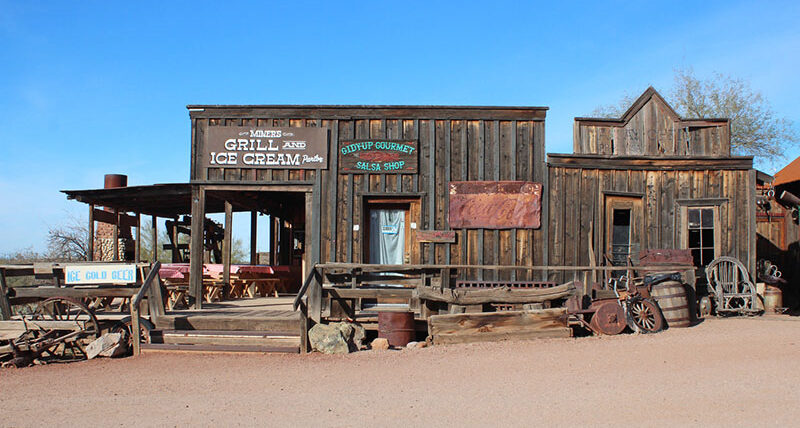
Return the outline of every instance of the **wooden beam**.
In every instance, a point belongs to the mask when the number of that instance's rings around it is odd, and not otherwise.
[[[704,157],[651,156],[623,157],[617,156],[548,154],[548,165],[555,167],[564,167],[592,169],[646,170],[672,171],[679,170],[695,170],[734,169],[740,170],[745,169],[752,169],[753,164],[751,156],[741,156],[726,158]]]
[[[191,243],[190,264],[190,286],[189,295],[194,298],[194,309],[201,309],[202,305],[203,287],[202,277],[203,271],[203,260],[204,244],[203,240],[204,232],[205,208],[205,189],[201,186],[193,186],[192,193]]]
[[[226,293],[229,289],[230,285],[231,247],[232,245],[232,204],[226,200],[225,203],[225,209],[224,230],[222,262],[223,266],[223,282]]]
[[[576,291],[576,283],[568,283],[554,287],[539,289],[514,289],[507,287],[468,289],[454,289],[422,286],[415,289],[416,297],[422,300],[430,300],[462,305],[493,303],[521,304],[528,303],[538,303],[568,297],[574,295]]]
[[[158,243],[157,222],[157,218],[154,214],[151,218],[151,229],[152,257],[151,264],[159,260],[158,253]]]
[[[5,269],[0,268],[0,320],[9,320],[12,316],[10,303],[8,297],[8,289],[6,281]]]
[[[561,337],[571,337],[571,330],[568,326],[568,316],[565,308],[555,308],[533,311],[506,311],[500,312],[433,315],[428,319],[429,333],[435,344],[464,343],[513,339],[523,339]]]
[[[109,224],[115,224],[115,218],[114,213],[103,210],[98,209],[94,209],[92,212],[93,219],[96,221]],[[136,227],[136,217],[117,211],[118,215],[118,225],[125,227]]]
[[[94,204],[90,204],[89,207],[88,232],[87,255],[87,261],[94,261],[94,240],[95,236],[94,227],[94,216],[95,208]]]
[[[119,211],[116,209],[114,209],[114,216],[116,220],[114,223],[113,234],[113,253],[112,260],[116,261],[119,260]]]
[[[139,264],[141,255],[141,214],[136,212],[136,236],[135,249],[134,262]]]
[[[251,211],[250,226],[250,264],[254,265],[258,264],[257,241],[257,228],[258,212],[254,211]]]
[[[338,299],[371,298],[400,298],[409,299],[413,297],[413,288],[349,288],[323,288],[324,295],[331,298]]]
[[[39,298],[60,297],[84,298],[91,297],[132,297],[139,289],[135,287],[94,287],[90,288],[64,287],[42,286],[35,286],[33,287],[18,287],[14,288],[12,293],[14,298],[41,297]]]

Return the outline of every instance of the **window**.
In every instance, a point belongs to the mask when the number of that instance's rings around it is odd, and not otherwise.
[[[715,250],[714,209],[710,207],[689,207],[687,211],[688,223],[688,243],[687,248],[691,250],[694,261],[694,265],[699,268],[707,266],[715,257]]]

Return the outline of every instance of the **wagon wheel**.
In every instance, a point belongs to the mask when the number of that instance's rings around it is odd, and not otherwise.
[[[77,332],[68,339],[61,341],[56,339],[57,343],[43,350],[55,358],[66,360],[86,359],[86,352],[84,346],[97,338],[100,331],[97,319],[93,312],[84,304],[68,298],[53,297],[40,302],[31,320],[34,325],[36,321],[55,321],[60,322],[60,326],[49,326],[45,323],[43,330],[58,331],[57,337],[62,337]]]
[[[133,349],[132,344],[132,320],[130,316],[127,316],[115,324],[110,331],[113,333],[121,333],[124,341],[127,345],[128,350],[128,354],[131,354]],[[155,328],[151,322],[143,318],[139,318],[140,330],[140,336],[144,343],[150,343],[150,331]]]
[[[644,333],[653,333],[661,331],[664,327],[664,318],[658,306],[652,300],[639,298],[631,300],[628,304],[628,315],[634,329]]]

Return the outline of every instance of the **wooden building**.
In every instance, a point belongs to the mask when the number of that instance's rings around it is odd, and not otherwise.
[[[547,216],[547,206],[541,198],[546,172],[544,141],[545,107],[350,106],[233,106],[189,105],[192,129],[192,236],[199,236],[208,200],[224,201],[228,220],[233,209],[261,211],[265,204],[279,205],[276,253],[300,250],[305,267],[324,262],[400,264],[506,265],[537,266],[548,264],[548,229],[539,226]],[[199,296],[202,259],[192,258],[192,293]],[[487,192],[473,186],[502,186],[500,203],[480,197]],[[484,271],[461,272],[462,278],[483,279]],[[202,253],[202,240],[192,240],[191,254]],[[487,273],[498,279],[515,277],[515,272]],[[394,249],[382,255],[375,245],[389,245]],[[458,210],[451,210],[451,200],[459,201]],[[391,245],[380,240],[392,236]]]
[[[648,88],[620,118],[576,118],[574,122],[573,154],[548,154],[549,177],[549,263],[556,265],[625,265],[630,257],[635,262],[638,251],[650,249],[691,249],[696,267],[701,268],[718,256],[732,256],[741,260],[750,272],[754,272],[756,261],[756,207],[755,187],[756,175],[751,157],[731,155],[729,119],[682,119],[653,88]]]

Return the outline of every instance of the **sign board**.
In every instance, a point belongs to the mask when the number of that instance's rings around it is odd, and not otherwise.
[[[541,220],[541,205],[542,187],[541,183],[514,181],[463,181],[461,182],[450,182],[449,193],[449,223],[451,228],[460,228],[473,229],[477,228],[490,229],[539,228]]]
[[[205,131],[205,141],[201,164],[205,168],[252,168],[275,169],[326,169],[328,162],[328,130],[324,128],[234,126],[209,126]]]
[[[456,243],[456,231],[426,230],[416,230],[416,238],[417,242],[451,243]]]
[[[136,282],[136,264],[77,264],[75,265],[66,265],[64,269],[65,281],[66,285],[110,284],[130,284]]]
[[[416,140],[384,140],[375,139],[371,140],[346,140],[340,142],[339,151],[339,171],[343,173],[368,173],[373,174],[396,173],[416,173],[418,169],[418,145]]]

